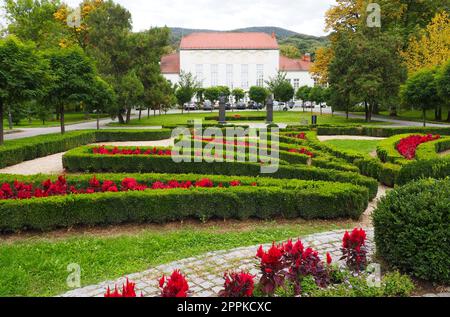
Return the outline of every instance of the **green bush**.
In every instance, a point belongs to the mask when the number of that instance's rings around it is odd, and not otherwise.
[[[189,162],[177,163],[169,156],[125,155],[96,155],[92,154],[92,147],[81,147],[70,151],[63,156],[63,165],[69,172],[113,172],[118,173],[122,172],[157,173],[188,173],[218,175],[253,176],[264,176],[273,178],[288,179],[318,180],[335,182],[350,183],[360,185],[369,189],[370,198],[373,199],[376,195],[378,191],[378,182],[371,178],[366,177],[356,173],[324,169],[302,165],[290,165],[280,164],[277,172],[273,174],[261,174],[261,164],[257,163],[243,162],[216,162],[212,163],[202,162]]]
[[[398,181],[399,174],[402,166],[398,165],[389,163],[382,163],[379,159],[373,158],[364,158],[364,159],[355,160],[354,164],[359,167],[361,174],[377,179],[383,184],[390,187],[394,187],[394,186]]]
[[[429,142],[422,144],[417,148],[416,155],[416,159],[419,160],[423,160],[440,158],[439,153],[446,151],[450,149],[450,138],[448,137],[444,137],[435,141]]]
[[[375,230],[375,239],[378,253],[389,265],[420,278],[436,282],[450,283],[450,234],[450,179],[442,180],[435,180],[429,179],[410,183],[402,187],[397,188],[389,193],[386,197],[382,199],[374,213],[373,217]]]
[[[265,121],[267,117],[263,115],[259,116],[245,115],[238,115],[234,116],[226,116],[226,121]],[[219,121],[219,116],[208,116],[204,117],[205,122],[206,121]]]
[[[402,135],[397,135],[390,138],[384,140],[380,142],[377,148],[377,154],[379,158],[382,162],[388,162],[396,164],[407,164],[409,161],[404,158],[398,151],[396,147],[399,142],[403,139],[408,137],[412,134],[400,134]]]
[[[402,134],[412,134],[417,133],[430,134],[450,135],[450,127],[401,127],[397,128],[379,127],[346,126],[318,126],[317,131],[318,135],[357,135],[361,136],[382,137],[388,138],[395,135]]]
[[[0,231],[39,230],[49,230],[80,225],[90,226],[148,222],[161,223],[192,218],[206,220],[211,218],[230,219],[246,219],[250,218],[271,219],[275,217],[312,219],[359,218],[368,205],[368,192],[366,188],[350,184],[259,178],[194,175],[145,174],[133,175],[107,174],[109,175],[97,175],[97,179],[119,182],[126,177],[134,177],[138,182],[150,185],[156,181],[176,180],[181,181],[197,181],[203,178],[208,178],[215,182],[227,184],[235,179],[241,181],[242,185],[238,187],[218,188],[204,188],[136,191],[113,193],[101,193],[86,195],[77,195],[57,196],[24,200],[0,200]],[[1,175],[0,183],[18,180],[37,184],[49,178],[56,178],[43,175],[24,177]],[[69,186],[87,186],[93,175],[68,175],[67,180]],[[257,186],[252,185],[256,182]]]
[[[167,139],[171,137],[171,130],[166,130],[88,130],[84,131],[77,131],[69,132],[63,135],[57,134],[44,135],[10,141],[6,141],[0,148],[0,168],[2,168],[20,163],[24,161],[31,160],[53,154],[64,152],[77,147],[98,142],[117,141],[149,141]]]
[[[398,180],[398,184],[401,185],[408,183],[408,182],[425,178],[443,179],[450,176],[450,157],[446,157],[442,158],[426,160],[420,160],[414,161],[402,167],[399,173]]]

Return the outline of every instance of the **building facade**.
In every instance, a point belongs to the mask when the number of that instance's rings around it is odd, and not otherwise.
[[[231,89],[240,88],[247,91],[251,86],[265,86],[265,81],[276,76],[279,71],[286,72],[287,78],[296,89],[304,85],[313,86],[314,81],[309,73],[311,62],[309,55],[299,59],[291,59],[280,55],[279,45],[275,36],[264,33],[242,33],[220,32],[218,33],[194,33],[185,37],[181,41],[179,52],[164,56],[161,61],[161,71],[164,76],[173,83],[178,83],[181,71],[193,74],[197,79],[201,86],[205,88],[215,86],[227,86]]]

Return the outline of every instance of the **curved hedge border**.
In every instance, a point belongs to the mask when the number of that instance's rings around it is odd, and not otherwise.
[[[441,139],[430,142],[425,143],[420,145],[417,149],[416,154],[416,159],[420,160],[433,159],[440,158],[439,153],[446,151],[450,149],[450,137],[442,137]]]
[[[410,134],[400,134],[381,141],[377,148],[377,154],[380,160],[385,163],[390,162],[388,163],[401,164],[399,165],[407,164],[410,162],[401,155],[398,151],[396,147],[399,142],[403,139],[412,135]]]
[[[63,165],[69,172],[110,172],[123,173],[128,172],[132,173],[136,172],[143,173],[174,173],[181,174],[188,173],[218,175],[253,176],[261,176],[261,165],[257,163],[241,162],[214,162],[213,164],[205,162],[195,163],[186,162],[180,163],[173,162],[172,157],[137,155],[128,156],[120,155],[109,156],[105,155],[96,155],[92,154],[92,147],[81,147],[70,151],[63,156]],[[318,168],[310,166],[300,165],[286,165],[280,164],[277,173],[262,175],[266,177],[285,179],[319,180],[326,181],[357,184],[365,187],[369,189],[371,199],[375,198],[378,191],[378,182],[374,179],[363,176],[357,173]]]
[[[267,117],[262,115],[260,116],[255,116],[239,115],[239,117],[237,116],[226,116],[226,121],[264,121],[268,118]],[[204,120],[209,121],[219,121],[219,116],[208,116],[204,117]]]
[[[113,193],[101,193],[95,194],[58,196],[25,200],[0,200],[0,231],[37,230],[49,230],[80,225],[90,226],[150,222],[160,223],[191,218],[205,220],[210,218],[237,219],[257,218],[268,219],[275,217],[315,219],[353,218],[358,219],[368,206],[368,189],[351,184],[310,181],[290,180],[281,180],[266,178],[257,178],[178,174],[152,174],[128,175],[109,174],[96,176],[100,180],[110,180],[118,182],[127,177],[132,177],[141,182],[167,181],[175,179],[181,181],[189,180],[194,181],[204,178],[209,178],[215,182],[228,182],[238,179],[242,185],[238,187],[220,188],[206,188],[136,191]],[[49,178],[48,176],[20,177],[1,175],[0,182],[12,182],[17,179],[21,181],[39,183]],[[67,176],[68,185],[82,184],[86,185],[93,175]],[[259,185],[257,187],[250,185],[255,182]]]
[[[432,134],[446,135],[450,135],[450,127],[405,127],[397,128],[375,127],[349,126],[318,126],[317,131],[318,135],[356,135],[361,136],[382,137],[386,138],[400,134],[424,133],[425,134],[431,133]]]
[[[2,168],[49,155],[64,152],[80,146],[99,142],[118,141],[151,141],[171,138],[171,130],[87,130],[85,131],[77,131],[69,132],[63,135],[59,134],[52,134],[20,139],[11,141],[6,141],[0,148],[0,168]]]
[[[437,282],[450,283],[450,179],[437,181],[429,179],[411,183],[403,187],[397,188],[389,193],[379,204],[373,215],[375,230],[375,239],[379,255],[383,257],[389,264],[406,272],[411,273],[417,277]]]

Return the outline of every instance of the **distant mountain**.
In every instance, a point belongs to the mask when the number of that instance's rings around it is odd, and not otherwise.
[[[178,47],[182,37],[193,33],[202,32],[242,32],[261,32],[269,34],[275,33],[276,36],[280,44],[291,44],[299,48],[302,53],[313,53],[317,47],[328,45],[328,37],[320,37],[298,33],[293,31],[282,28],[270,26],[264,26],[262,27],[251,27],[225,31],[205,29],[193,29],[174,27],[170,28],[172,32],[171,43],[176,49]]]

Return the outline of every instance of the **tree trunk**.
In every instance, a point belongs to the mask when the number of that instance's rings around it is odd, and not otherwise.
[[[1,146],[4,142],[4,138],[3,123],[3,102],[0,98],[0,144]]]
[[[450,122],[450,109],[448,113],[447,121]]]
[[[141,119],[142,109],[140,107],[139,112],[139,122]]]
[[[118,113],[118,119],[120,124],[125,124],[125,123],[122,113]]]
[[[442,106],[437,106],[435,110],[435,121],[442,121]]]
[[[12,115],[10,105],[8,105],[8,121],[9,129],[12,130],[13,128]]]
[[[97,130],[100,130],[100,115],[98,111],[97,112]]]
[[[365,121],[368,122],[369,122],[369,107],[367,101],[364,101],[365,111]]]
[[[390,112],[389,116],[392,117],[397,117],[398,113],[397,112],[397,108],[395,106],[391,106],[390,108]]]
[[[379,114],[379,107],[378,103],[376,103],[373,105],[372,114]]]
[[[424,107],[423,112],[423,126],[426,127],[426,110]]]
[[[148,107],[147,110],[147,119],[151,118],[150,117],[150,107]]]
[[[65,130],[64,113],[64,107],[62,104],[60,107],[60,120],[61,134],[65,134]]]
[[[129,124],[131,120],[131,108],[129,108],[128,110],[127,108],[126,117],[126,124]]]
[[[323,115],[322,104],[323,103],[319,103],[320,111],[320,115]]]

